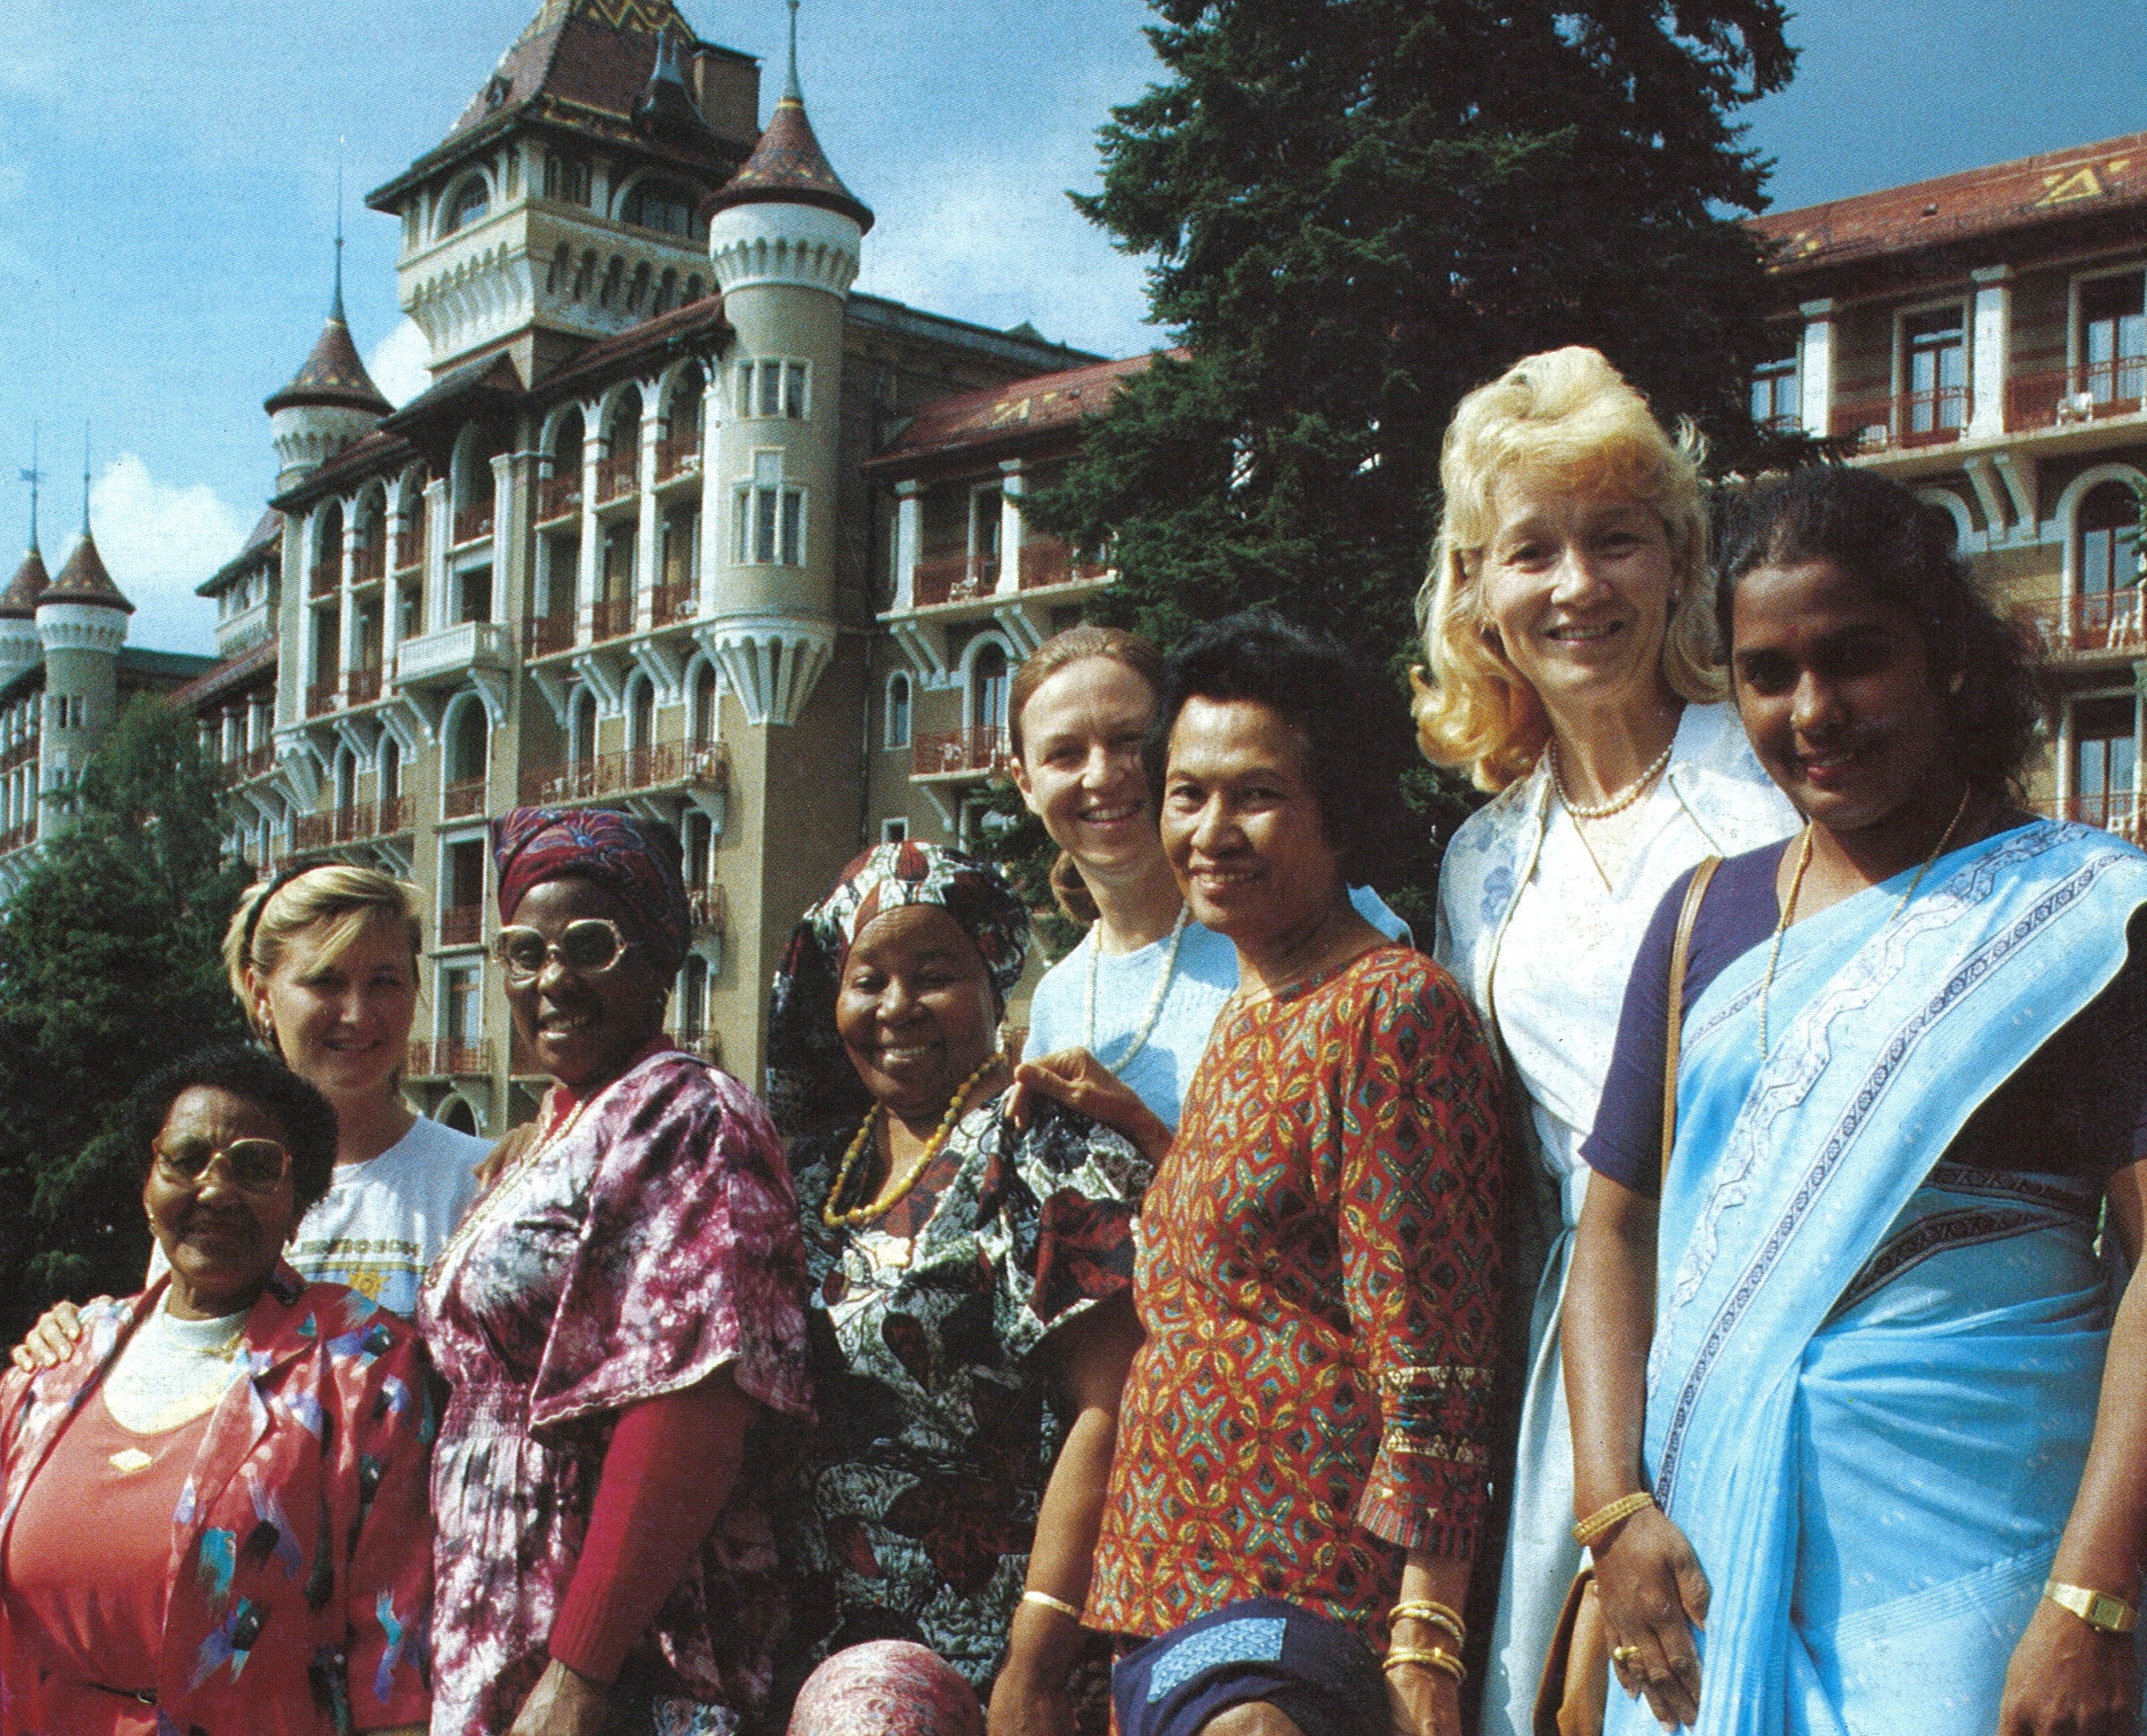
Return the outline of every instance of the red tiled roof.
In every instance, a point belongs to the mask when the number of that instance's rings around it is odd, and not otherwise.
[[[838,211],[869,231],[874,220],[872,212],[849,190],[829,163],[798,97],[787,92],[778,103],[752,154],[729,182],[703,204],[707,215],[752,202],[803,203]]]
[[[265,401],[264,409],[272,415],[281,409],[317,405],[348,407],[383,416],[392,408],[368,375],[342,318],[330,315],[308,357],[291,382]]]
[[[725,328],[721,296],[712,292],[594,343],[541,381],[539,392],[548,399],[559,389],[573,386],[624,361],[638,359],[673,340]]]
[[[2147,207],[2147,131],[1755,218],[1749,225],[1762,237],[1782,243],[1776,269],[1792,271],[1871,255],[1938,245],[2107,211]]]
[[[0,593],[0,619],[31,619],[33,615],[35,603],[49,586],[49,576],[40,551],[33,547],[26,555],[4,593]]]
[[[542,94],[630,117],[656,65],[657,39],[667,30],[689,43],[696,35],[671,0],[547,0],[499,62],[492,77],[450,129],[449,138],[479,124],[499,110]]]
[[[277,664],[278,642],[272,635],[236,657],[216,665],[171,693],[172,703],[183,707],[191,707],[205,703],[243,686],[264,671],[272,671]]]
[[[132,614],[136,606],[121,593],[106,568],[92,536],[85,531],[56,580],[38,599],[39,606],[55,603],[85,603],[116,608]]]
[[[876,467],[889,467],[950,452],[1072,427],[1105,407],[1122,381],[1147,370],[1155,357],[1147,354],[1024,379],[1001,386],[949,396],[923,405],[888,449],[870,462]]]

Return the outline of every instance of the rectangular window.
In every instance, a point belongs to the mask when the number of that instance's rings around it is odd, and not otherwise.
[[[1787,354],[1761,365],[1755,372],[1750,392],[1750,412],[1755,427],[1772,433],[1793,433],[1801,424],[1799,357],[1793,346]]]
[[[797,361],[767,360],[741,363],[738,371],[738,413],[744,418],[805,419],[807,415],[807,365]]]
[[[591,176],[589,165],[585,162],[554,154],[547,156],[545,167],[545,198],[550,200],[585,206],[590,202]]]
[[[881,842],[902,842],[908,838],[908,823],[906,816],[884,818],[881,824]]]
[[[2072,818],[2099,826],[2122,826],[2127,824],[2137,787],[2135,699],[2124,695],[2080,701],[2073,707],[2072,780],[2074,795]]]
[[[1963,309],[1957,305],[1907,317],[1904,324],[1905,398],[1904,436],[1942,436],[1965,426],[1967,403],[1967,351]]]
[[[2090,279],[2081,289],[2082,389],[2097,405],[2140,401],[2147,388],[2147,276],[2135,271]]]
[[[455,582],[457,601],[456,621],[461,622],[488,621],[491,617],[491,567],[488,564],[469,568],[457,575]]]
[[[803,566],[803,489],[779,485],[740,488],[735,498],[735,560],[741,564]]]

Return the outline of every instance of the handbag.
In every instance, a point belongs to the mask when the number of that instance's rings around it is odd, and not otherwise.
[[[1569,1589],[1539,1681],[1532,1722],[1533,1736],[1600,1736],[1611,1674],[1609,1637],[1601,1612],[1592,1564],[1582,1566]],[[1667,1181],[1676,1130],[1677,1068],[1681,1038],[1684,990],[1693,928],[1707,887],[1721,859],[1711,855],[1695,868],[1683,901],[1674,938],[1669,967],[1659,1185]]]

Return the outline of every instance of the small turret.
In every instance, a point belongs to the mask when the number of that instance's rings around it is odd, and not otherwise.
[[[679,57],[675,39],[667,22],[658,34],[656,64],[633,110],[633,124],[645,137],[672,141],[690,149],[711,151],[718,147],[713,130],[696,101]]]
[[[89,476],[85,455],[83,526],[80,538],[59,574],[39,596],[34,606],[35,629],[43,657],[46,709],[40,762],[47,770],[63,774],[77,774],[115,719],[117,709],[117,665],[134,606],[112,580],[94,542],[89,518]]]
[[[36,600],[49,587],[50,580],[36,541],[34,528],[30,549],[4,592],[0,592],[0,683],[37,663],[42,654],[34,622]]]
[[[279,463],[277,492],[287,490],[322,463],[377,426],[392,408],[370,378],[349,334],[344,305],[341,265],[342,237],[338,234],[334,292],[330,314],[312,351],[293,381],[265,401]]]

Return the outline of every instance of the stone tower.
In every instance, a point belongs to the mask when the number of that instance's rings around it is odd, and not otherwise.
[[[279,465],[276,492],[286,491],[349,445],[374,429],[392,408],[372,381],[350,336],[344,305],[341,265],[341,240],[339,234],[334,290],[330,311],[312,350],[291,382],[265,401]]]
[[[117,710],[117,666],[134,607],[115,585],[100,555],[90,529],[85,491],[83,534],[60,573],[37,598],[34,607],[35,629],[45,665],[44,710],[40,746],[40,786],[48,790],[75,781],[93,749],[111,727]]]

